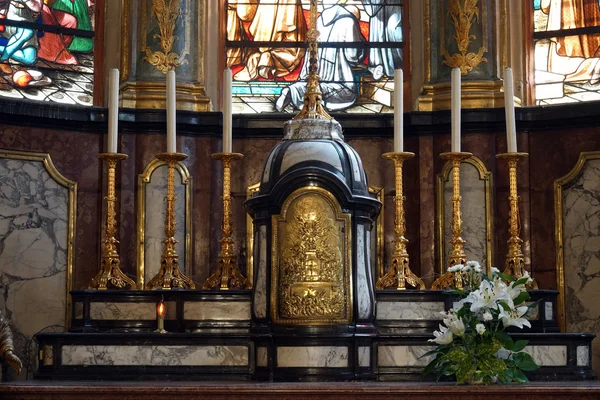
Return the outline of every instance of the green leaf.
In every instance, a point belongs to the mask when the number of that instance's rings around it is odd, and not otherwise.
[[[456,378],[458,383],[462,383],[472,379],[476,370],[476,365],[469,360],[466,360],[460,364],[458,369],[456,372]]]
[[[520,369],[524,371],[533,371],[539,368],[539,367],[528,353],[522,352],[513,355],[513,360],[515,355],[516,356],[520,356],[519,361],[515,360],[518,367]]]
[[[516,382],[520,383],[524,383],[528,382],[528,379],[523,372],[517,369],[518,370],[513,370],[513,380]]]
[[[526,277],[523,277],[515,281],[514,285],[525,285],[530,278]]]
[[[448,360],[459,363],[469,358],[469,354],[466,350],[461,347],[456,347],[454,348],[448,352],[446,356]]]
[[[496,334],[496,338],[498,338],[501,342],[503,347],[507,350],[512,351],[514,348],[514,343],[512,339],[509,335],[504,332],[497,332]]]
[[[513,301],[515,305],[516,306],[521,304],[529,299],[530,297],[529,293],[526,291],[522,291]]]
[[[520,352],[527,346],[528,342],[527,340],[520,340],[516,342],[515,341],[514,348],[511,350],[515,352]]]
[[[510,311],[511,309],[511,308],[507,303],[503,301],[499,301],[498,304],[503,307],[505,311]]]
[[[494,357],[486,357],[479,359],[477,364],[478,368],[485,374],[492,376],[498,375],[499,372],[506,370],[506,366],[503,361]]]

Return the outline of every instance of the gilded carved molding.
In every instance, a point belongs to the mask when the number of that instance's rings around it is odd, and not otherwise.
[[[455,31],[455,36],[453,36],[459,51],[458,53],[450,54],[446,47],[442,47],[441,51],[444,58],[442,63],[452,68],[456,67],[460,68],[462,75],[466,75],[482,62],[488,62],[484,55],[487,51],[485,45],[480,47],[477,53],[469,52],[472,40],[476,39],[476,36],[470,33],[474,23],[479,21],[480,15],[480,10],[478,6],[478,0],[449,0],[449,15]]]
[[[152,13],[151,22],[155,17],[160,33],[154,35],[153,38],[158,40],[161,50],[154,50],[148,45],[142,46],[142,50],[146,55],[143,60],[154,66],[165,75],[170,70],[187,63],[186,57],[189,53],[188,46],[183,49],[180,54],[172,51],[175,40],[180,39],[174,32],[182,12],[181,7],[181,0],[152,0]],[[187,42],[188,38],[183,39]]]

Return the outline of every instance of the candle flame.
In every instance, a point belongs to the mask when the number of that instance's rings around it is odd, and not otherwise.
[[[160,302],[158,306],[158,307],[157,311],[159,316],[164,316],[165,312],[164,302]]]

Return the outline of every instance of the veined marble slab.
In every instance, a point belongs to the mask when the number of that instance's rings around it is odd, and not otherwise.
[[[528,346],[523,350],[531,355],[535,362],[540,366],[567,366],[567,349],[566,345],[536,345],[534,346]]]
[[[370,367],[371,363],[371,348],[368,346],[361,346],[359,347],[358,348],[358,356],[359,366],[362,367]]]
[[[577,180],[563,190],[561,215],[563,224],[563,236],[565,292],[565,315],[567,332],[600,332],[600,181],[600,159],[593,159],[586,162]],[[592,365],[596,374],[600,373],[600,339],[596,338],[593,342],[592,355]]]
[[[254,256],[255,264],[258,260],[258,272],[253,296],[254,302],[253,306],[256,317],[261,318],[265,318],[267,314],[267,270],[267,229],[265,225],[261,225],[258,232],[255,233],[255,258]]]
[[[62,347],[62,365],[67,366],[171,366],[248,366],[248,346],[223,346],[219,345],[209,346],[178,346],[134,345],[130,346],[122,345],[108,345],[104,346],[98,345],[70,345]]]
[[[69,189],[59,185],[49,174],[41,161],[29,161],[0,158],[0,292],[0,310],[8,318],[13,334],[16,353],[24,363],[23,373],[17,378],[10,369],[9,379],[25,379],[25,370],[33,367],[25,356],[29,352],[28,348],[32,335],[49,326],[65,326],[67,295],[67,269]]]
[[[407,346],[399,345],[397,346],[387,345],[378,346],[377,362],[379,367],[407,367],[426,366],[433,358],[433,356],[421,357],[421,356],[429,351],[433,350],[436,346]]]
[[[219,302],[207,301],[202,302],[184,302],[184,320],[225,320],[229,321],[238,320],[250,320],[251,317],[250,312],[251,302],[231,302],[223,301]]]
[[[366,259],[365,244],[365,230],[363,225],[358,225],[356,228],[357,270],[357,291],[356,298],[358,302],[358,318],[367,319],[371,313],[372,307],[370,293],[370,289],[368,285],[366,268],[367,268],[369,260]]]
[[[277,363],[278,367],[332,367],[336,368],[344,367],[348,367],[348,347],[344,346],[308,346],[304,347],[284,346],[276,348],[277,356]]]
[[[152,320],[157,318],[156,306],[154,303],[142,302],[92,302],[90,305],[90,318],[93,320]]]
[[[403,302],[377,301],[377,320],[441,320],[442,318],[440,312],[444,311],[445,306],[443,302]]]
[[[588,346],[578,346],[577,349],[577,366],[589,366],[589,350],[590,350]]]
[[[256,350],[256,366],[259,367],[267,367],[268,365],[268,351],[266,347],[258,347]]]

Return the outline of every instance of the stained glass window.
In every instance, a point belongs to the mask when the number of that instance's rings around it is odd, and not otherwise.
[[[600,0],[533,0],[534,12],[534,55],[536,104],[550,104],[600,100]]]
[[[94,11],[96,0],[0,0],[0,96],[19,99],[37,100],[68,104],[92,105],[93,97],[93,83]]]
[[[403,34],[402,29],[402,0],[319,0],[317,27],[319,34],[319,73],[325,108],[333,112],[379,113],[392,111],[394,82],[393,75],[394,69],[402,67]],[[234,76],[233,89],[233,107],[235,113],[296,112],[301,106],[305,91],[308,68],[306,38],[309,27],[310,0],[228,0],[226,4],[227,32],[227,64],[232,70]]]

